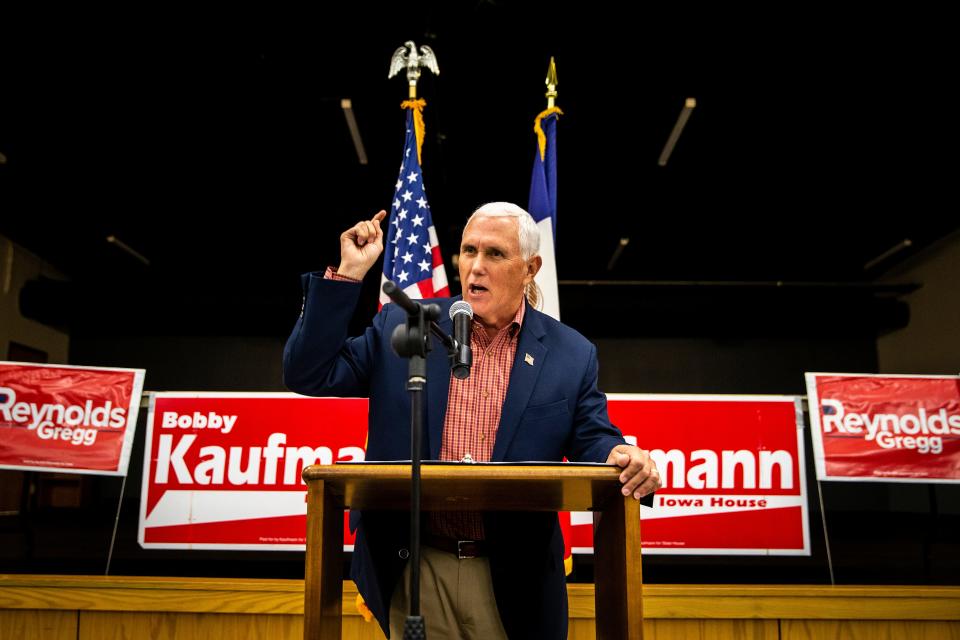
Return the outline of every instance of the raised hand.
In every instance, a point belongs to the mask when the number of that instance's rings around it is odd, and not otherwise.
[[[362,220],[341,234],[340,238],[341,256],[341,262],[337,271],[338,275],[361,280],[383,251],[384,245],[384,235],[379,223],[386,217],[386,210],[381,210],[369,220]]]

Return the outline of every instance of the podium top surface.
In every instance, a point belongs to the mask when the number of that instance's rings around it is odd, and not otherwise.
[[[619,476],[621,469],[611,465],[541,464],[428,464],[421,466],[421,507],[426,511],[499,510],[545,511],[578,511],[601,510],[610,499],[621,499]],[[407,464],[383,463],[315,465],[304,469],[303,478],[312,489],[321,486],[347,508],[362,509],[389,509],[406,510],[410,508],[411,465]]]

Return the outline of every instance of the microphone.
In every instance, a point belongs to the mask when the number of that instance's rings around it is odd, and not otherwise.
[[[471,305],[463,300],[455,302],[450,308],[449,315],[453,323],[453,336],[456,343],[455,348],[455,354],[453,355],[452,370],[454,377],[458,379],[465,379],[469,376],[472,363],[471,340],[471,333],[473,313]]]
[[[388,295],[391,299],[395,303],[410,314],[418,314],[420,305],[416,302],[412,301],[401,288],[397,284],[390,280],[386,280],[382,286],[382,291]]]

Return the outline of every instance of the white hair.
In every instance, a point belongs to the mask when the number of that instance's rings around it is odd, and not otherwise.
[[[515,204],[507,202],[492,202],[483,205],[474,211],[468,220],[467,225],[476,217],[509,217],[516,218],[518,222],[518,233],[521,258],[525,261],[538,254],[540,241],[540,231],[538,225],[527,211]],[[525,288],[525,295],[529,303],[535,308],[542,308],[543,294],[536,282],[532,280]]]
[[[533,218],[527,211],[515,204],[507,202],[492,202],[483,205],[475,210],[468,220],[467,225],[476,217],[508,217],[517,218],[518,224],[519,245],[522,260],[527,260],[539,253],[540,233],[539,228]]]

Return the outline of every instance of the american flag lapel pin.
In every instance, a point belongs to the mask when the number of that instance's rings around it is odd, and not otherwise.
[[[525,356],[525,363],[532,366],[534,363],[534,357],[528,353],[526,353]]]

